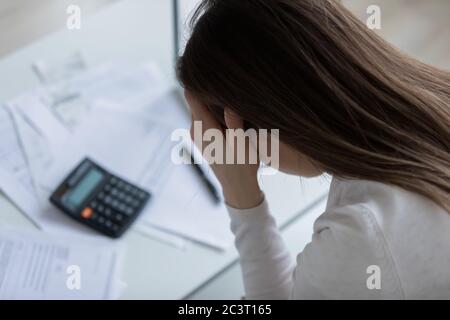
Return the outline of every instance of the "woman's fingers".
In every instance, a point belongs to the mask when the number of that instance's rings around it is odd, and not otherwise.
[[[219,122],[213,115],[206,106],[196,99],[190,92],[186,90],[185,95],[187,101],[190,107],[193,121],[201,121],[203,130],[208,130],[206,129],[214,128],[221,129],[221,126]]]
[[[185,91],[185,96],[188,103],[190,107],[192,115],[192,122],[190,132],[190,136],[194,143],[208,162],[212,164],[212,159],[209,158],[209,156],[204,154],[204,152],[207,147],[213,141],[204,141],[205,134],[207,130],[214,129],[220,130],[222,133],[222,127],[218,120],[217,121],[211,112],[210,112],[208,108],[199,101],[191,94],[187,91]]]
[[[245,135],[240,141],[246,141],[246,143],[239,147],[237,143],[237,137],[234,142],[235,149],[235,153],[243,153],[248,164],[257,161],[255,162],[259,163],[259,156],[257,151],[258,139],[258,135],[246,135],[244,125],[244,120],[232,110],[229,108],[225,108],[224,113],[224,117],[227,128],[235,130],[240,129],[244,130],[239,133]],[[247,138],[248,137],[248,144],[247,142]]]
[[[224,109],[224,118],[227,128],[232,129],[244,129],[244,122],[242,118],[229,108],[228,107]]]

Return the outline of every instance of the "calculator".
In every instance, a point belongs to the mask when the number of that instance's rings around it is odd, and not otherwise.
[[[110,173],[91,160],[86,158],[79,164],[57,188],[50,198],[50,202],[70,217],[112,238],[118,238],[126,231],[144,208],[151,197],[150,193]]]

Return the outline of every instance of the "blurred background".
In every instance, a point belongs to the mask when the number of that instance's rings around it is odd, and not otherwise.
[[[450,0],[343,0],[344,4],[363,20],[367,17],[366,10],[369,5],[375,4],[380,6],[382,15],[382,28],[379,32],[381,35],[401,49],[422,60],[441,67],[450,69]],[[123,0],[0,0],[0,57],[5,55],[38,39],[48,33],[64,28],[66,21],[65,10],[69,4],[78,4],[82,9],[83,19],[114,3]],[[180,6],[180,19],[182,25],[199,0],[179,0]],[[145,30],[141,31],[145,34]]]

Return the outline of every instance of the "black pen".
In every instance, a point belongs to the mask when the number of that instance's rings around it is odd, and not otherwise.
[[[219,193],[216,188],[208,178],[201,167],[196,163],[195,164],[195,159],[194,159],[192,154],[186,149],[188,148],[183,148],[183,152],[188,155],[189,155],[190,161],[190,162],[199,176],[204,182],[206,186],[213,198],[216,203],[217,203],[221,202],[221,198]]]

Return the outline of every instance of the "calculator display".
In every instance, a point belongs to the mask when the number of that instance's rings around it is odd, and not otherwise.
[[[68,206],[72,208],[76,208],[83,204],[83,203],[93,190],[103,181],[104,175],[102,172],[95,168],[91,168],[78,183],[76,186],[65,195],[63,200]]]

